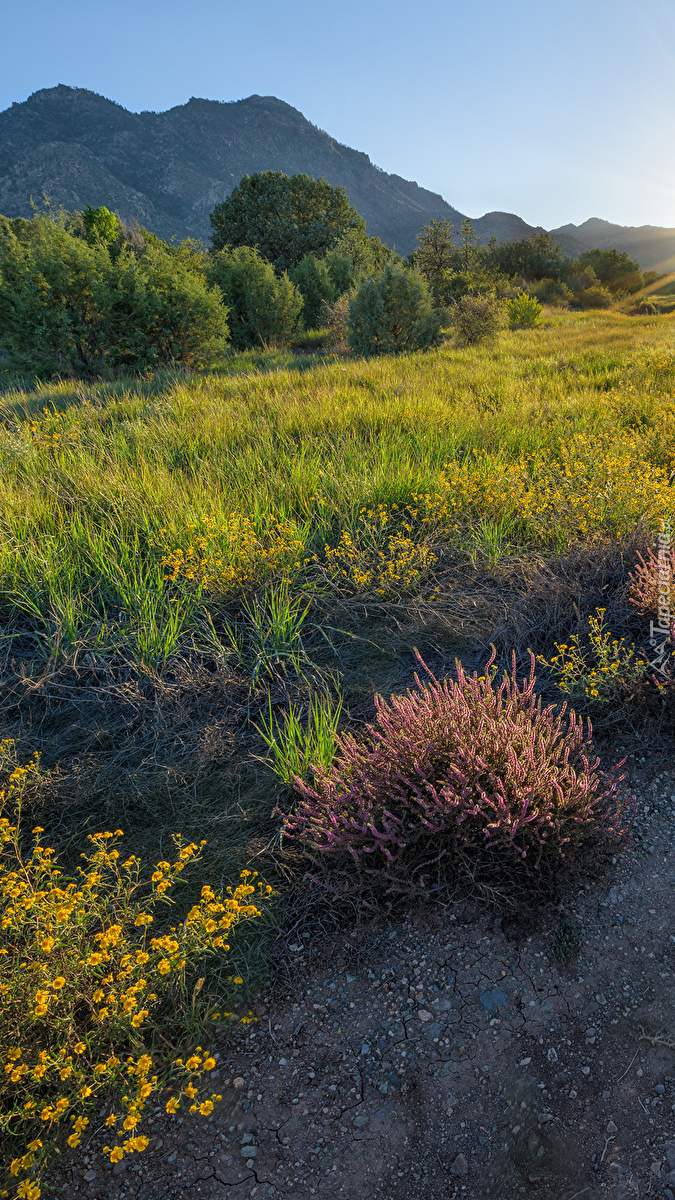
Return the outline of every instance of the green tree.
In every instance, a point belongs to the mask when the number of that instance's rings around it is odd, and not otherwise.
[[[229,321],[233,345],[238,349],[288,342],[299,330],[303,303],[301,294],[285,273],[278,277],[270,263],[263,258],[257,250],[248,246],[239,246],[213,253],[207,269],[207,279],[219,288],[229,312]]]
[[[245,245],[255,248],[280,271],[292,269],[308,252],[321,256],[351,229],[365,232],[365,222],[350,203],[344,188],[331,186],[324,178],[316,180],[304,174],[286,175],[281,172],[268,171],[244,176],[225,201],[217,205],[209,217],[213,229],[212,246],[214,250]]]
[[[418,246],[410,257],[411,265],[421,271],[429,284],[436,303],[447,306],[453,298],[451,283],[452,278],[461,265],[461,258],[454,236],[454,226],[447,220],[435,220],[424,226],[417,236]]]
[[[371,237],[359,229],[350,229],[324,257],[335,288],[336,296],[350,290],[364,279],[381,273],[388,263],[401,262],[400,258],[376,237]]]
[[[82,220],[88,241],[92,245],[100,244],[109,245],[117,240],[120,231],[120,227],[116,215],[103,206],[95,208],[90,205],[82,212]]]
[[[529,281],[544,279],[564,279],[569,272],[571,262],[563,256],[560,245],[554,242],[549,232],[541,231],[519,240],[509,242],[493,243],[490,249],[490,259],[492,266],[508,276],[518,275]]]
[[[638,262],[630,259],[628,254],[614,249],[594,249],[582,252],[578,260],[580,267],[592,269],[601,285],[614,294],[627,293],[638,290],[645,284]]]
[[[331,304],[336,298],[338,293],[326,261],[318,258],[313,254],[307,254],[289,274],[289,278],[297,287],[303,299],[303,315],[305,327],[309,329],[316,328],[319,324],[324,303]]]
[[[440,342],[441,317],[434,307],[431,293],[424,276],[410,268],[399,264],[389,264],[379,276],[362,282],[350,303],[348,330],[349,347],[356,353],[367,355],[408,351],[427,348]]]

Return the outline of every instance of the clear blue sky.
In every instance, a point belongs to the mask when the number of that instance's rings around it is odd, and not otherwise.
[[[282,97],[340,141],[367,152],[376,164],[442,193],[452,204],[473,216],[495,209],[517,212],[529,222],[549,227],[598,215],[623,224],[675,225],[675,0],[559,0],[558,4],[525,0],[345,0],[340,4],[306,0],[118,0],[112,4],[88,0],[34,0],[29,4],[5,0],[2,6],[3,65],[0,81],[0,109],[26,98],[32,91],[60,83],[90,88],[134,110],[170,108],[194,96],[230,101],[256,93]]]

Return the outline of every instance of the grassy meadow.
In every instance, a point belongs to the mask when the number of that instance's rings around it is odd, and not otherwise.
[[[637,526],[673,514],[675,320],[592,313],[556,315],[546,329],[503,334],[495,348],[454,349],[369,361],[301,361],[298,366],[232,363],[232,369],[201,377],[163,376],[96,384],[48,384],[29,391],[7,389],[1,399],[0,595],[5,639],[32,637],[35,653],[55,666],[89,654],[111,666],[123,661],[157,669],[202,633],[204,607],[230,605],[264,585],[287,578],[291,590],[370,592],[391,598],[429,583],[439,547],[497,558],[508,550],[561,550],[575,540],[623,536]]]

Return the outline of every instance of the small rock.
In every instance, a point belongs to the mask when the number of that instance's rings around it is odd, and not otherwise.
[[[357,1128],[364,1128],[368,1123],[368,1117],[363,1114],[357,1114],[352,1121],[352,1125]]]
[[[233,1086],[235,1090],[237,1090],[244,1086],[244,1079],[240,1076],[233,1078]]]
[[[589,1066],[582,1066],[581,1069],[581,1073],[586,1076],[590,1075],[590,1070],[591,1070]]]
[[[526,1066],[530,1064],[532,1060],[531,1057],[525,1057],[525,1058],[521,1060],[518,1064],[518,1066],[522,1067]]]
[[[663,1095],[665,1092],[665,1086],[659,1082],[654,1089],[657,1095]]]
[[[245,1145],[240,1148],[240,1153],[244,1158],[248,1159],[252,1159],[257,1155],[258,1149],[255,1145]]]
[[[455,1158],[450,1168],[450,1174],[455,1176],[464,1177],[468,1175],[468,1171],[469,1169],[466,1157],[460,1152]]]
[[[366,1056],[370,1055],[371,1051],[371,1047],[368,1043],[364,1042],[361,1048],[361,1056]]]
[[[664,1197],[665,1195],[665,1200],[675,1200],[675,1195],[670,1188],[665,1190]]]
[[[661,1160],[651,1162],[650,1170],[653,1175],[660,1178],[661,1172]]]
[[[547,1058],[549,1062],[558,1062],[558,1057],[557,1052],[554,1047],[550,1047],[547,1052]]]
[[[152,1144],[152,1149],[156,1151],[160,1150],[163,1146],[163,1139],[160,1137],[155,1140]]]
[[[618,1132],[618,1128],[614,1121],[610,1120],[607,1124],[606,1128],[606,1132],[610,1135],[614,1135]]]
[[[596,1031],[594,1027],[590,1027],[586,1029],[585,1034],[586,1037],[595,1037],[596,1035]]]
[[[85,1172],[84,1176],[84,1180],[88,1182],[92,1182],[96,1177],[96,1172],[92,1169],[90,1169]]]
[[[664,1147],[666,1158],[671,1169],[675,1169],[675,1142],[668,1142]]]
[[[426,1022],[432,1020],[433,1018],[431,1013],[424,1009],[420,1009],[418,1012],[418,1017],[422,1022]]]

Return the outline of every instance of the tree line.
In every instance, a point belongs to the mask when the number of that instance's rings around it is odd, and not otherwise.
[[[245,177],[211,213],[212,239],[209,249],[191,240],[171,245],[143,228],[128,226],[104,206],[73,213],[38,213],[31,219],[0,217],[0,369],[17,373],[94,375],[108,372],[149,370],[176,363],[195,369],[213,364],[231,347],[237,350],[296,342],[304,331],[328,327],[335,341],[361,355],[433,346],[458,313],[479,310],[470,297],[480,298],[485,308],[524,289],[543,302],[598,308],[650,281],[626,255],[614,250],[592,250],[571,261],[543,231],[517,242],[481,244],[468,220],[458,232],[446,221],[432,221],[419,234],[417,248],[405,260],[368,232],[343,188],[303,175],[263,172]]]

